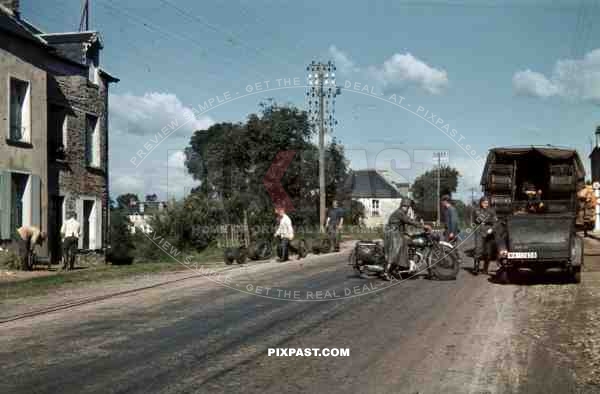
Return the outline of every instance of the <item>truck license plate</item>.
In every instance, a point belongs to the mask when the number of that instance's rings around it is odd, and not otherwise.
[[[537,258],[537,252],[509,252],[508,254],[508,258],[511,259],[533,259]]]

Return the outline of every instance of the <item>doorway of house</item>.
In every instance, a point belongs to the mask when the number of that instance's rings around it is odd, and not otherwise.
[[[94,200],[84,200],[83,203],[83,245],[82,249],[86,250],[90,249],[90,238],[91,224],[94,205]]]
[[[60,230],[63,224],[63,219],[64,211],[63,213],[64,196],[55,196],[57,195],[51,197],[51,210],[50,227],[51,229],[49,243],[51,255],[51,260],[52,264],[58,264],[62,256],[61,237]]]

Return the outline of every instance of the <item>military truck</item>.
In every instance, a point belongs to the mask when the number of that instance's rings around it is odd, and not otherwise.
[[[500,267],[496,274],[500,282],[507,283],[514,281],[516,272],[523,267],[540,273],[551,268],[562,268],[570,280],[577,283],[581,282],[581,271],[583,263],[583,241],[576,233],[576,220],[580,204],[576,193],[584,187],[585,171],[579,156],[575,150],[550,146],[539,147],[538,146],[493,148],[489,151],[481,180],[482,189],[495,209],[499,219],[498,236],[507,253],[497,256]],[[532,205],[531,193],[527,190],[532,186],[539,199]]]

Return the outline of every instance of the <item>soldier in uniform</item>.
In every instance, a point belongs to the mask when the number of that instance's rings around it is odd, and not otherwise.
[[[490,207],[488,198],[484,196],[480,199],[478,208],[475,212],[475,217],[474,221],[477,226],[474,233],[475,246],[474,265],[474,269],[473,273],[476,275],[479,273],[480,263],[483,258],[484,264],[483,271],[487,275],[489,266],[489,261],[491,257],[491,247],[493,246],[492,241],[496,241],[496,232],[495,232],[498,220],[494,209]]]
[[[431,230],[429,226],[424,226],[419,222],[410,218],[408,214],[411,202],[407,199],[402,199],[400,207],[392,213],[389,219],[385,230],[384,251],[386,263],[384,267],[383,279],[390,281],[389,271],[392,265],[408,266],[408,257],[407,253],[408,239],[406,234],[408,224],[421,229]]]

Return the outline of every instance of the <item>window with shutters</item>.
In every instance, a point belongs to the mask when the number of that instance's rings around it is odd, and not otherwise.
[[[10,99],[9,120],[9,133],[8,138],[10,141],[30,143],[30,128],[31,123],[30,114],[30,83],[14,78],[10,78],[10,88],[9,95]]]

